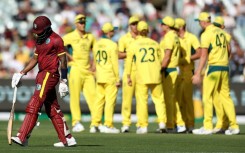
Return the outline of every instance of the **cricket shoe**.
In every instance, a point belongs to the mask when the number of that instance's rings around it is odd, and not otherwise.
[[[112,127],[104,126],[103,131],[103,133],[110,133],[115,134],[120,133],[120,130],[115,128],[116,127]]]
[[[160,124],[159,122],[159,127],[156,131],[159,133],[166,133],[166,127],[165,123],[161,122]]]
[[[122,127],[121,128],[121,132],[124,133],[128,133],[129,131],[129,126],[124,126]]]
[[[85,130],[84,126],[79,122],[78,121],[75,125],[74,127],[73,125],[72,132],[81,132]]]
[[[182,133],[186,132],[186,127],[182,125],[181,126],[177,126],[177,130],[176,128],[177,132],[178,133]]]
[[[11,137],[12,142],[13,142],[19,145],[24,147],[28,146],[28,140],[27,138],[24,142],[20,142],[22,141],[18,138],[20,137],[15,136],[17,137]]]
[[[89,133],[90,132],[91,133],[97,133],[98,132],[103,133],[103,127],[104,129],[103,125],[98,126],[100,127],[94,126],[90,127]]]
[[[75,138],[73,137],[69,138],[66,138],[67,143],[65,146],[62,142],[54,143],[54,147],[72,147],[76,146],[77,143],[76,142]]]
[[[214,132],[211,130],[204,129],[204,127],[203,127],[199,129],[196,129],[192,130],[193,134],[200,135],[210,135]]]
[[[240,130],[238,129],[229,128],[229,129],[225,131],[225,134],[228,135],[236,135],[240,133]]]
[[[136,134],[144,134],[148,133],[147,127],[138,127],[136,131]]]
[[[220,128],[214,128],[213,130],[213,134],[225,134],[225,130],[224,130]]]

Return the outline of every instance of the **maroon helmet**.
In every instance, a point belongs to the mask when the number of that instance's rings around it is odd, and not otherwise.
[[[45,16],[39,16],[34,20],[33,25],[33,27],[32,32],[36,34],[40,34],[49,27],[51,27],[51,21]]]
[[[33,32],[36,39],[36,43],[38,44],[42,44],[51,34],[52,33],[51,22],[46,16],[39,16],[34,20],[33,25],[33,27],[32,32]]]

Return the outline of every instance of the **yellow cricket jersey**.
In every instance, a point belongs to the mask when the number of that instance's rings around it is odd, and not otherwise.
[[[118,46],[119,52],[127,52],[128,49],[130,45],[135,39],[129,31],[128,33],[121,37],[118,42]],[[124,68],[126,71],[126,62],[128,58],[126,57],[124,60]],[[134,65],[133,68],[134,70]]]
[[[71,66],[77,66],[80,68],[85,69],[89,69],[90,67],[90,51],[93,47],[96,40],[94,36],[90,33],[87,33],[81,37],[78,32],[78,30],[75,30],[63,36],[64,46],[69,46],[69,44],[72,48],[71,52],[70,50],[68,54],[72,55],[74,61],[70,62],[72,63]]]
[[[207,48],[208,50],[209,55],[208,58],[208,65],[215,65],[224,66],[228,66],[229,59],[228,55],[227,44],[226,32],[223,30],[213,25],[209,25],[205,30],[201,36],[201,48]]]
[[[169,65],[168,63],[168,68],[173,68],[177,67],[179,63],[180,51],[180,44],[179,39],[175,31],[171,30],[170,31],[166,33],[163,39],[161,40],[160,45],[162,57],[161,60],[163,59],[165,52],[166,49],[170,49],[172,51],[172,55],[170,61]]]
[[[127,55],[128,61],[127,59],[126,67],[128,67],[127,72],[128,76],[131,72],[133,58],[135,60],[136,72],[136,82],[140,84],[157,84],[161,82],[161,76],[160,72],[161,66],[161,62],[160,58],[161,56],[161,52],[159,46],[159,44],[155,41],[149,38],[140,36],[137,36],[136,40],[130,44],[130,46],[128,50]]]
[[[98,83],[106,83],[119,82],[120,80],[119,76],[118,57],[118,47],[116,43],[111,40],[106,38],[103,38],[96,42],[94,47],[93,49],[94,61],[96,64],[96,79]]]
[[[190,33],[186,31],[183,38],[179,38],[180,42],[180,66],[181,72],[184,72],[186,70],[194,70],[194,63],[191,59],[191,57],[196,51],[200,46],[200,45],[199,41],[195,35]]]

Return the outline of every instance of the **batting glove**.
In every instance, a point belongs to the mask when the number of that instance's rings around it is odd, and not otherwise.
[[[69,94],[68,87],[66,83],[67,83],[67,80],[66,79],[62,79],[60,82],[59,87],[59,91],[61,99],[62,98]]]
[[[11,81],[12,88],[16,87],[20,82],[20,79],[25,75],[22,73],[14,73],[13,77],[12,78],[12,83]]]

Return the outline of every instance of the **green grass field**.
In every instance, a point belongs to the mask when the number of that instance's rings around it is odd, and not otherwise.
[[[6,132],[7,126],[7,122],[2,121],[0,124],[0,153],[23,153],[53,153],[57,152],[61,153],[65,152],[70,153],[76,152],[83,153],[161,153],[165,152],[176,153],[185,152],[183,153],[192,152],[197,152],[201,153],[205,152],[226,153],[235,153],[239,152],[244,153],[245,151],[245,125],[240,126],[241,131],[240,135],[229,136],[223,135],[216,135],[200,136],[189,134],[163,134],[155,133],[155,129],[157,128],[157,124],[151,122],[148,129],[149,133],[144,135],[139,135],[135,134],[135,129],[132,125],[131,133],[121,134],[99,134],[101,133],[91,134],[89,132],[89,123],[84,123],[86,130],[81,133],[74,133],[73,136],[75,137],[78,144],[76,147],[64,148],[57,148],[53,147],[53,143],[58,141],[56,133],[50,121],[41,121],[40,126],[35,128],[29,141],[29,147],[21,147],[15,144],[9,145],[8,146]],[[15,135],[20,126],[21,122],[15,120],[14,124],[13,133]],[[115,126],[119,128],[121,124],[115,124]]]

